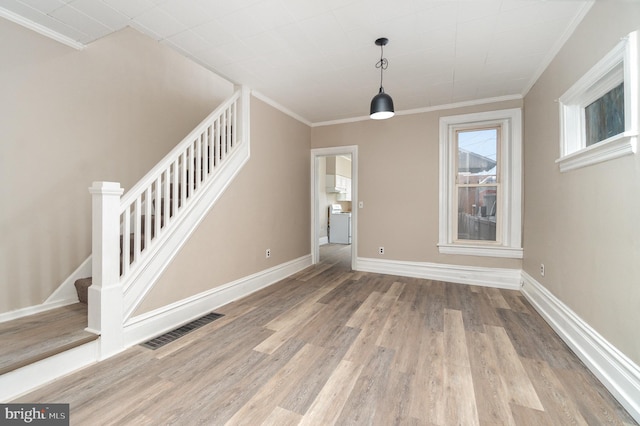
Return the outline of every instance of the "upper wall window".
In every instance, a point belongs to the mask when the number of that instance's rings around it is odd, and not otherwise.
[[[446,117],[440,118],[440,186],[439,249],[440,253],[482,256],[522,258],[521,237],[522,129],[520,108]]]
[[[638,87],[637,36],[635,32],[625,37],[612,51],[601,60],[579,80],[559,99],[561,120],[560,157],[557,161],[562,172],[635,153],[638,130]]]

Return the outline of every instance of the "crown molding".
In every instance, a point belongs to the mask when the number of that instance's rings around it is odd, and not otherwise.
[[[68,37],[50,29],[42,25],[25,18],[15,13],[1,7],[0,8],[0,16],[6,19],[49,38],[73,48],[77,50],[82,50],[87,46]]]

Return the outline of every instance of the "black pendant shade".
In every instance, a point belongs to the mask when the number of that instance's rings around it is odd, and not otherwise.
[[[372,98],[370,109],[370,118],[375,119],[386,119],[392,117],[394,114],[394,107],[392,97],[385,92],[382,84],[383,80],[383,70],[387,68],[388,64],[387,59],[383,57],[383,48],[388,42],[388,38],[380,38],[375,41],[375,44],[381,47],[381,59],[377,62],[376,67],[381,69],[379,93]]]
[[[371,102],[370,113],[370,118],[375,119],[384,119],[392,117],[394,114],[394,108],[393,101],[390,95],[384,92],[384,90],[381,86],[379,93],[373,97]]]

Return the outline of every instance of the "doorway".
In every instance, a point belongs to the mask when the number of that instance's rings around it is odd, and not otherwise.
[[[326,241],[325,236],[326,223],[324,222],[326,216],[320,212],[328,209],[329,205],[323,205],[320,200],[322,192],[327,190],[325,186],[321,187],[321,183],[325,183],[327,179],[323,179],[321,173],[326,173],[321,168],[321,159],[325,159],[329,157],[343,156],[351,158],[351,168],[350,173],[351,177],[350,188],[351,220],[351,242],[350,247],[351,265],[351,269],[356,269],[358,200],[357,193],[357,175],[358,166],[357,145],[349,146],[311,149],[311,243],[312,263],[317,264],[320,260],[320,245]]]

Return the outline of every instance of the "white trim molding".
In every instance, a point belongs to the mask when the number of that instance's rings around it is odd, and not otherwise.
[[[440,253],[445,254],[472,255],[476,255],[505,258],[514,258],[523,259],[523,248],[515,248],[499,246],[482,246],[479,250],[478,246],[455,244],[438,244]]]
[[[263,94],[255,90],[251,90],[251,95],[257,99],[265,103],[296,120],[312,128],[312,123],[303,117],[289,109]]]
[[[556,160],[561,172],[565,172],[625,156],[635,154],[637,150],[637,132],[626,132],[619,135],[614,136],[604,141],[600,142],[582,150],[569,154]]]
[[[423,262],[400,261],[394,260],[384,260],[358,257],[356,270],[360,271],[436,280],[463,284],[514,290],[520,290],[521,282],[521,269],[491,268]]]
[[[219,286],[207,291],[160,308],[131,318],[124,323],[124,344],[125,348],[148,340],[178,327],[208,313],[219,307],[246,296],[286,278],[298,272],[311,265],[311,255],[306,255],[226,284]]]
[[[396,116],[419,114],[460,108],[481,105],[523,99],[523,95],[518,94],[517,94],[503,96],[458,102],[454,103],[437,105],[428,107],[424,107],[406,110],[396,111]],[[318,127],[357,122],[371,120],[370,115],[319,122],[312,123],[310,127]]]
[[[0,17],[2,17],[37,33],[75,49],[80,50],[84,49],[86,45],[42,25],[17,14],[4,8],[0,7]]]
[[[521,290],[523,294],[540,314],[576,354],[609,390],[636,421],[640,421],[640,366],[637,365],[611,344],[567,306],[526,272],[522,271],[523,286]]]

